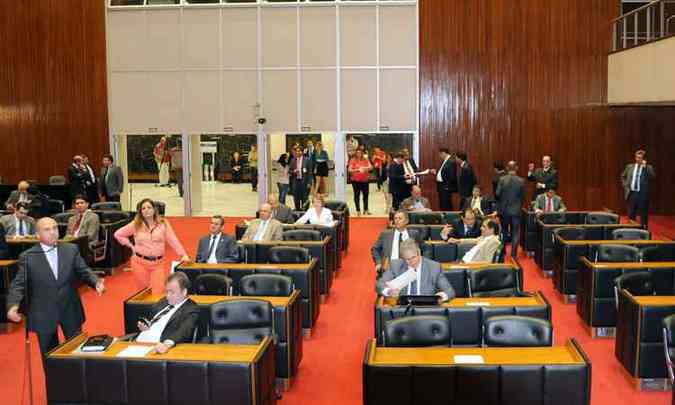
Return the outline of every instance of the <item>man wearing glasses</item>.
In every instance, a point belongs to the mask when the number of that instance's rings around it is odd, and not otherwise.
[[[402,242],[400,246],[400,260],[393,260],[388,269],[377,282],[376,289],[378,294],[389,297],[395,297],[401,295],[437,295],[444,301],[454,298],[455,294],[454,290],[447,279],[442,274],[440,263],[422,257],[419,246],[414,240],[409,239]]]

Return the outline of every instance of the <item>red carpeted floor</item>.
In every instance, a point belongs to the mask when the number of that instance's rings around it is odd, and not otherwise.
[[[322,306],[320,317],[310,340],[304,340],[304,357],[292,389],[284,394],[281,404],[354,405],[362,403],[361,364],[366,341],[373,336],[373,318],[372,307],[375,299],[373,269],[369,251],[378,234],[385,225],[384,219],[352,219],[350,250],[343,263],[343,268],[336,279],[329,300]],[[542,277],[532,259],[521,258],[525,273],[525,288],[531,291],[540,289],[552,304],[556,344],[560,344],[570,337],[576,337],[593,362],[593,377],[592,404],[638,404],[661,405],[670,404],[670,393],[641,393],[634,390],[627,380],[625,373],[613,354],[614,340],[592,340],[582,327],[573,305],[565,305],[553,290],[551,281]],[[90,290],[82,290],[88,319],[84,329],[90,333],[123,334],[122,300],[134,293],[135,288],[130,273],[119,272],[106,280],[108,292],[100,298]],[[23,328],[17,328],[13,333],[0,335],[0,397],[3,404],[21,404],[24,363]],[[207,231],[208,218],[173,218],[172,222],[181,240],[190,253],[194,254],[197,238]],[[34,342],[33,351],[35,404],[46,404],[44,380],[37,347]],[[651,227],[656,236],[672,238],[675,234],[675,219],[654,216]],[[230,218],[226,229],[232,233],[236,219]]]

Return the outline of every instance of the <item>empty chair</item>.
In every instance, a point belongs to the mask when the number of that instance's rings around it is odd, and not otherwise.
[[[647,240],[651,239],[650,231],[646,230],[637,228],[619,228],[621,229],[616,229],[611,232],[612,239],[617,240]]]
[[[91,205],[91,209],[94,210],[108,210],[121,211],[122,207],[120,202],[111,201],[109,202],[102,202],[94,203]]]
[[[386,322],[384,326],[384,345],[387,347],[417,347],[440,346],[451,346],[452,342],[449,318],[447,316],[431,315],[420,315],[418,316],[409,316],[397,319],[393,319]]]
[[[257,344],[267,336],[273,336],[273,308],[271,303],[267,301],[254,299],[238,299],[234,300],[217,302],[210,307],[209,322],[206,341],[212,343]]]
[[[657,245],[651,246],[644,247],[640,249],[640,261],[645,262],[673,261],[673,253],[669,246],[665,245]]]
[[[100,223],[105,224],[128,220],[130,218],[130,214],[126,212],[120,211],[110,211],[106,210],[104,211],[94,211],[98,214]]]
[[[662,320],[663,332],[663,342],[665,359],[667,367],[668,373],[671,383],[675,380],[674,368],[675,350],[674,341],[675,343],[675,315],[671,315],[666,317]]]
[[[269,249],[269,262],[272,263],[282,264],[293,263],[306,263],[310,261],[310,255],[308,249],[300,247],[284,246],[274,246]]]
[[[565,224],[566,222],[566,217],[564,213],[562,212],[550,212],[546,213],[543,213],[540,217],[541,221],[545,224]]]
[[[596,225],[603,224],[619,224],[619,216],[616,214],[605,212],[589,212],[586,217],[586,224]]]
[[[554,234],[559,237],[566,240],[582,240],[586,239],[586,233],[584,228],[578,227],[565,227],[554,230]]]
[[[425,212],[410,212],[409,215],[409,220],[411,224],[434,225],[441,224],[442,220],[442,215],[437,213]]]
[[[330,200],[324,202],[324,207],[327,208],[332,211],[343,211],[347,208],[347,204],[345,202],[339,201]]]
[[[239,291],[242,296],[290,296],[294,290],[294,286],[292,278],[288,276],[277,274],[251,274],[241,278]]]
[[[527,347],[552,346],[553,342],[553,329],[550,322],[542,319],[532,317],[511,315],[504,315],[502,316],[493,316],[489,318],[484,322],[483,331],[483,345],[486,347]]]
[[[158,201],[155,200],[154,202],[157,208],[159,215],[165,216],[166,205],[164,202]]]
[[[48,211],[50,214],[63,213],[65,210],[65,205],[63,201],[62,200],[54,199],[48,199],[47,201],[48,207]]]
[[[600,245],[597,249],[595,261],[598,262],[637,262],[640,256],[639,249],[633,246],[623,245],[606,244],[604,245]]]
[[[232,280],[228,277],[221,274],[209,273],[203,274],[196,277],[193,287],[194,293],[200,295],[231,295],[232,287]]]
[[[517,273],[512,267],[498,267],[496,268],[488,268],[476,270],[467,270],[468,275],[467,279],[469,296],[476,297],[509,297],[522,295],[520,293]]]
[[[287,230],[283,232],[283,240],[292,241],[318,241],[322,240],[320,231],[315,230],[303,229],[299,229],[295,230]]]
[[[630,271],[614,279],[614,290],[616,307],[618,308],[618,295],[621,290],[627,290],[630,294],[634,296],[655,295],[655,289],[654,287],[651,273],[640,271]]]
[[[66,184],[66,180],[65,176],[60,175],[56,175],[54,176],[50,176],[48,180],[48,184],[51,185],[64,185]]]

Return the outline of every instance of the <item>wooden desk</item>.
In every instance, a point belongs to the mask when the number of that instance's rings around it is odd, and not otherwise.
[[[225,404],[247,404],[276,403],[274,388],[274,360],[272,340],[267,336],[259,345],[199,344],[179,344],[163,355],[152,353],[138,357],[116,357],[120,351],[130,346],[152,346],[148,344],[132,342],[115,342],[104,353],[80,353],[79,346],[86,341],[87,334],[80,334],[49,353],[46,362],[47,397],[50,404],[79,403],[184,403],[188,397],[195,403],[210,403],[209,398],[216,397]]]
[[[21,253],[39,243],[39,239],[36,237],[20,237],[22,238],[7,237],[6,239],[10,252],[10,257],[13,259],[17,259]],[[88,244],[88,238],[84,236],[77,237],[67,236],[58,240],[58,243],[71,243],[77,245],[81,254],[85,260],[90,251],[91,251]]]
[[[503,307],[516,306],[532,307],[533,306],[546,306],[548,303],[540,292],[536,292],[532,297],[491,297],[481,298],[477,297],[467,298],[455,298],[449,301],[439,304],[439,307],[450,308],[455,308],[481,306]],[[397,306],[397,298],[393,297],[385,297],[379,296],[375,305],[380,306]]]
[[[363,383],[364,405],[385,404],[392,405],[418,403],[489,403],[493,404],[530,403],[540,403],[542,398],[565,393],[565,398],[560,403],[575,405],[588,405],[590,401],[590,389],[591,367],[590,362],[575,340],[571,339],[563,346],[523,348],[461,348],[455,347],[435,348],[398,348],[378,347],[374,339],[368,342],[364,359]],[[458,364],[456,356],[482,356],[483,364]],[[438,384],[443,384],[440,390]]]

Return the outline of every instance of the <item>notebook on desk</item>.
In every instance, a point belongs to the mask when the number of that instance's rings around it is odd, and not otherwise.
[[[423,306],[433,306],[439,304],[440,297],[436,295],[401,295],[398,299],[398,305],[402,305],[406,306],[408,305]]]

